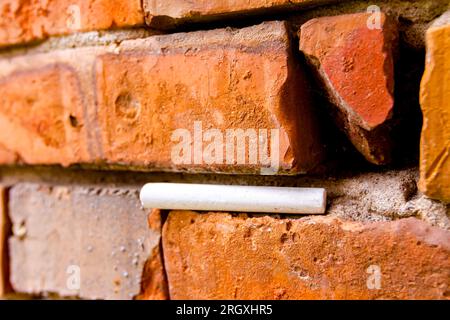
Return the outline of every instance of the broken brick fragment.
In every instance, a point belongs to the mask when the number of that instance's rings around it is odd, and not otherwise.
[[[394,59],[398,36],[397,25],[385,15],[381,14],[380,29],[375,28],[369,23],[372,15],[364,13],[358,13],[329,17],[324,17],[313,19],[302,25],[300,33],[300,49],[314,68],[318,77],[326,89],[329,97],[336,109],[333,113],[339,126],[347,135],[354,145],[365,157],[369,161],[375,164],[385,164],[391,161],[392,146],[389,127],[388,123],[393,114],[394,102]]]

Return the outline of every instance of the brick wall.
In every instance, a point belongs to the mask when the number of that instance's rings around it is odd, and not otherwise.
[[[160,299],[448,299],[450,295],[450,68],[450,7],[444,0],[353,1],[285,0],[261,1],[129,1],[5,0],[0,6],[0,298]],[[238,212],[200,212],[141,208],[139,189],[147,182],[197,183],[326,188],[329,197],[325,214],[313,216]]]

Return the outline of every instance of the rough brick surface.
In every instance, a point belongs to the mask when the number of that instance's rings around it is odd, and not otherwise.
[[[12,223],[13,235],[9,240],[9,246],[11,262],[11,283],[16,292],[34,294],[44,294],[53,293],[63,296],[73,296],[94,299],[130,299],[140,294],[142,278],[149,278],[143,272],[151,256],[154,261],[154,251],[158,252],[160,233],[149,229],[147,223],[147,212],[141,209],[137,189],[101,189],[93,187],[51,186],[24,183],[14,186],[10,192],[10,216]],[[146,297],[164,297],[164,292],[157,291],[165,284],[155,285],[147,289]],[[73,270],[78,267],[80,272],[80,288],[73,287],[76,283],[72,277],[76,275]],[[162,281],[164,277],[157,274],[161,269],[152,270],[154,280]]]
[[[15,56],[11,58],[0,59],[0,120],[7,129],[0,133],[0,160],[2,164],[9,164],[17,162],[29,164],[61,164],[65,166],[77,163],[94,163],[100,161],[101,153],[97,140],[98,129],[95,125],[96,118],[94,78],[94,64],[97,56],[116,49],[115,45],[91,46],[72,49],[62,49],[49,52]]]
[[[113,1],[107,0],[74,0],[70,1],[64,0],[3,0],[0,4],[0,46],[16,44],[42,39],[52,35],[59,35],[82,31],[104,29],[119,27],[133,26],[143,24],[144,16],[141,6],[140,0],[117,0]]]
[[[421,191],[430,197],[450,203],[450,10],[434,23],[431,28],[427,31],[427,49],[426,70],[421,85],[421,103],[424,119],[421,144],[421,156],[420,169],[421,173],[420,186]]]
[[[118,55],[109,54],[99,58],[97,62],[97,87],[99,120],[102,127],[102,149],[108,162],[169,167],[176,167],[171,158],[171,134],[177,129],[188,129],[194,139],[194,121],[202,121],[204,130],[211,128],[218,129],[224,135],[227,129],[280,129],[280,166],[287,171],[307,171],[317,164],[320,154],[319,137],[303,72],[293,59],[285,25],[277,21],[235,31],[223,30],[160,37],[141,41],[123,42],[124,53]],[[212,164],[211,169],[235,172],[252,170],[248,160],[246,164],[225,165],[225,156],[224,165]],[[202,159],[200,167],[195,163],[189,167],[197,167],[204,170],[206,166]]]
[[[200,171],[259,172],[261,164],[251,164],[248,158],[244,164],[225,164],[226,154],[223,158],[223,164],[208,165],[202,158],[198,164],[193,157],[190,164],[175,164],[172,160],[172,148],[176,145],[171,136],[176,129],[188,129],[194,139],[194,121],[202,121],[204,130],[215,128],[225,137],[226,129],[280,129],[279,157],[281,169],[290,173],[309,171],[321,161],[322,149],[317,122],[314,116],[307,84],[301,68],[295,61],[284,22],[272,22],[238,30],[218,30],[150,37],[145,39],[124,41],[120,46],[92,47],[62,50],[4,61],[0,61],[0,90],[3,102],[0,109],[2,125],[10,129],[0,135],[0,144],[6,148],[4,159],[14,159],[11,153],[23,162],[31,164],[68,164],[81,163],[133,166],[148,169],[177,170],[195,169]]]
[[[327,217],[311,217],[299,219],[286,218],[282,219],[267,216],[253,217],[220,213],[201,213],[174,211],[169,214],[163,229],[163,244],[166,270],[168,275],[170,294],[172,299],[384,299],[388,298],[411,299],[448,299],[450,280],[450,232],[432,227],[414,218],[410,218],[391,222],[361,223],[345,222]],[[380,283],[373,278],[378,267]]]
[[[196,0],[192,1],[178,0],[143,0],[143,4],[146,17],[146,21],[150,26],[158,28],[165,28],[172,27],[177,24],[187,22],[209,20],[216,19],[217,17],[258,12],[264,12],[270,9],[295,8],[309,7],[326,3],[338,2],[334,0],[251,0],[253,1],[243,0],[224,1],[220,0]]]
[[[367,25],[371,15],[362,13],[312,19],[301,27],[300,36],[300,49],[315,68],[322,82],[327,89],[332,101],[338,108],[338,121],[358,150],[370,161],[376,164],[383,164],[390,161],[391,145],[389,139],[389,131],[382,127],[392,116],[394,102],[393,98],[394,84],[394,54],[397,38],[396,24],[382,14],[380,29],[369,29]]]
[[[86,138],[82,123],[78,123],[78,119],[83,119],[83,109],[82,96],[78,82],[77,75],[69,67],[62,65],[50,65],[42,68],[10,75],[0,81],[0,123],[4,129],[0,135],[1,144],[10,152],[1,157],[6,161],[12,160],[11,151],[19,153],[22,160],[27,163],[50,163],[57,161],[64,165],[76,162],[86,162],[88,159]]]

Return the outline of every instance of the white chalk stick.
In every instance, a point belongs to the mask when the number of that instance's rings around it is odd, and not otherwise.
[[[276,187],[242,186],[211,185],[197,184],[156,183],[149,183],[144,186],[140,193],[140,198],[144,208],[155,208],[167,210],[187,210],[210,211],[220,211],[287,214],[321,214],[325,213],[326,205],[326,193],[325,189],[317,188],[298,188]]]

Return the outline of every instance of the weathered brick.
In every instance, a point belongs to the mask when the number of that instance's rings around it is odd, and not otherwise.
[[[4,129],[0,134],[0,139],[7,150],[18,153],[25,163],[60,163],[64,165],[79,162],[86,162],[88,159],[86,138],[83,128],[83,123],[77,119],[83,119],[83,111],[82,94],[80,90],[77,77],[73,70],[63,65],[50,65],[42,68],[13,74],[0,80],[0,123]],[[3,160],[12,160],[12,156],[6,156]]]
[[[21,163],[50,165],[59,164],[66,166],[78,163],[98,163],[101,159],[101,151],[97,143],[98,128],[96,124],[96,117],[94,79],[94,64],[97,56],[116,49],[115,45],[63,49],[41,53],[35,53],[0,59],[0,121],[7,130],[3,130],[0,134],[0,163],[5,164]]]
[[[163,298],[165,293],[158,290],[166,285],[156,281],[164,281],[164,275],[159,275],[161,268],[153,270],[148,268],[154,266],[155,256],[159,251],[160,233],[149,229],[147,223],[147,213],[140,206],[137,189],[130,188],[110,189],[101,189],[96,187],[54,186],[22,183],[11,188],[10,195],[10,212],[13,234],[9,241],[9,247],[11,263],[11,283],[16,292],[35,294],[44,294],[53,293],[62,296],[74,296],[93,299],[129,299],[141,294],[141,282],[153,280],[153,288],[145,287],[147,298]],[[80,273],[80,289],[75,288],[77,269]]]
[[[307,8],[327,3],[339,2],[336,0],[255,0],[250,1],[246,0],[235,0],[231,1],[213,0],[196,0],[192,1],[176,0],[144,0],[143,4],[146,17],[146,22],[151,26],[157,28],[169,28],[181,23],[190,22],[215,20],[219,18],[245,14],[266,12],[270,10],[275,12],[279,9]]]
[[[420,183],[420,190],[430,197],[450,203],[450,89],[450,10],[440,18],[431,26],[426,35],[427,49],[426,68],[421,85],[421,104],[424,120],[421,143],[421,153],[420,170],[421,174]]]
[[[0,90],[1,94],[0,120],[3,126],[9,129],[0,134],[0,145],[6,149],[1,163],[11,163],[16,159],[29,164],[56,164],[69,165],[77,163],[130,166],[151,170],[184,170],[240,172],[249,173],[258,172],[264,166],[261,155],[270,149],[270,157],[279,160],[280,172],[296,173],[309,171],[319,164],[323,156],[323,147],[320,140],[319,126],[312,107],[308,83],[301,67],[297,62],[291,48],[285,24],[281,22],[272,22],[238,30],[219,30],[149,37],[144,39],[124,41],[118,46],[113,45],[60,50],[0,60]],[[194,140],[194,121],[201,121],[204,131],[213,128],[219,130],[225,146],[227,129],[254,129],[256,136],[262,130],[267,130],[267,145],[259,141],[251,141],[258,158],[256,163],[250,161],[250,146],[245,142],[245,162],[237,164],[237,153],[229,155],[225,150],[222,158],[211,164],[201,157],[211,142],[205,141],[199,151],[200,161],[193,157],[189,163],[173,163],[172,150],[177,143],[171,135],[178,129],[187,129]],[[279,130],[279,149],[272,149],[271,142],[276,140],[271,132],[272,128]],[[230,155],[236,161],[226,163]]]
[[[144,14],[142,10],[140,0],[74,0],[70,1],[64,0],[3,0],[0,4],[0,46],[17,44],[42,39],[54,35],[59,35],[82,31],[106,29],[110,28],[140,25],[144,23]]]
[[[320,159],[322,150],[317,126],[311,106],[311,101],[304,73],[300,66],[296,64],[290,45],[285,23],[271,22],[238,30],[217,30],[157,37],[121,43],[122,54],[107,54],[97,59],[97,89],[99,121],[101,127],[102,147],[105,159],[111,163],[124,163],[139,166],[151,166],[167,169],[192,169],[237,172],[252,172],[261,167],[257,164],[225,164],[225,155],[221,164],[215,163],[209,166],[202,160],[197,164],[193,156],[191,163],[176,164],[171,160],[172,133],[177,129],[188,129],[194,139],[194,121],[201,121],[205,130],[211,128],[218,129],[223,136],[227,129],[280,129],[279,157],[281,169],[290,172],[305,172],[317,165]]]
[[[9,274],[9,270],[8,266],[9,264],[7,250],[7,238],[9,234],[10,227],[7,212],[6,200],[5,196],[6,190],[4,186],[0,186],[0,298],[6,294],[9,290],[9,280],[8,282]]]
[[[330,17],[324,17],[313,19],[301,26],[300,37],[300,50],[304,53],[326,89],[333,103],[337,108],[337,121],[358,150],[371,162],[377,164],[384,164],[390,161],[392,148],[389,135],[389,131],[386,124],[392,115],[394,103],[394,57],[397,40],[397,28],[395,23],[381,13],[380,29],[369,29],[368,24],[373,15],[364,13],[359,13]]]
[[[169,213],[163,229],[164,260],[169,282],[170,296],[174,299],[411,299],[448,299],[450,280],[450,232],[430,226],[419,220],[411,218],[388,222],[359,223],[342,221],[332,217],[282,218],[264,216],[233,215],[225,213],[202,213],[175,211]]]

